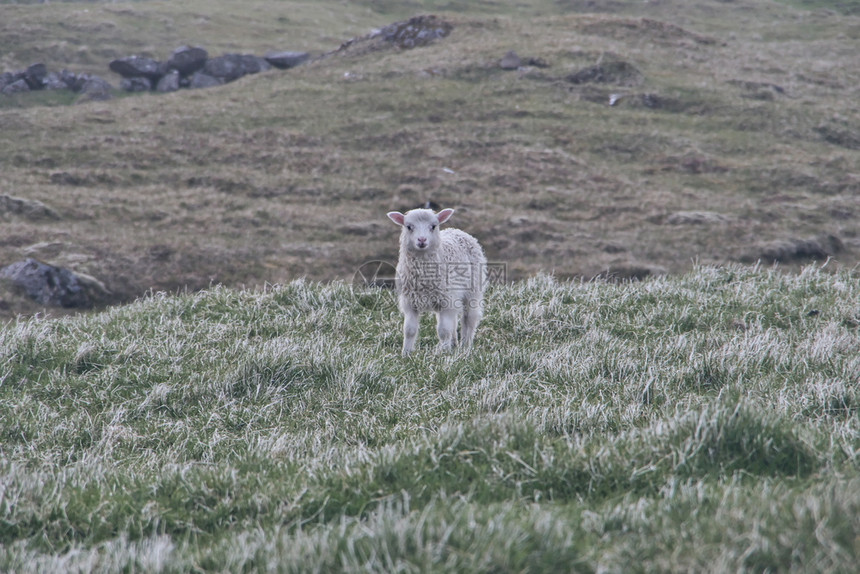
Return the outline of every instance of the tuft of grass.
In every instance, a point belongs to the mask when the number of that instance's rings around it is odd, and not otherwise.
[[[762,267],[698,267],[686,274],[634,283],[559,281],[547,275],[491,289],[476,345],[469,353],[436,354],[430,328],[412,357],[400,357],[400,317],[392,292],[301,280],[260,290],[212,289],[181,295],[160,294],[97,314],[53,320],[23,318],[0,329],[0,565],[3,571],[234,570],[320,571],[581,570],[701,571],[754,570],[850,572],[860,553],[860,431],[858,419],[860,281],[854,272],[807,267],[796,275]]]

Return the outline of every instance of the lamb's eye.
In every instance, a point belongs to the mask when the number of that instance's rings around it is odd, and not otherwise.
[[[431,225],[430,228],[431,231],[434,231],[436,229],[436,225]]]
[[[406,226],[407,230],[412,231],[414,230],[413,225],[409,224],[407,225]]]

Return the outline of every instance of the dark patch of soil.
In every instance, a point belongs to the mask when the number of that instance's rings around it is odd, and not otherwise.
[[[819,126],[816,130],[822,137],[827,142],[838,146],[853,150],[860,150],[860,130],[843,127],[830,126],[826,125],[824,126]]]
[[[785,263],[800,262],[810,260],[822,260],[837,254],[844,249],[844,244],[840,238],[832,234],[824,234],[818,237],[805,239],[793,238],[772,241],[761,244],[752,252],[741,258],[744,262],[765,261],[771,263]]]
[[[619,282],[640,281],[653,276],[665,275],[667,271],[663,267],[636,263],[620,263],[612,266],[594,276],[593,279],[602,280],[613,282]]]
[[[680,211],[667,215],[662,222],[669,225],[701,225],[727,223],[731,219],[720,213],[705,211]]]
[[[660,171],[667,172],[674,172],[694,174],[723,173],[728,172],[730,169],[718,161],[703,155],[697,154],[688,154],[683,156],[669,156],[658,159],[657,162],[659,166],[655,168],[647,170],[648,173],[655,173]]]
[[[633,19],[621,18],[610,18],[586,23],[580,28],[583,33],[609,37],[623,40],[640,39],[663,44],[676,44],[680,41],[691,42],[695,45],[713,45],[718,43],[715,38],[695,33],[673,24],[648,18]]]
[[[643,80],[643,75],[635,66],[625,61],[611,61],[584,68],[566,77],[566,80],[573,84],[586,84],[591,83],[612,84],[624,86],[632,86],[640,84]]]
[[[769,101],[774,100],[777,95],[785,95],[785,89],[781,86],[771,83],[740,80],[730,80],[728,84],[741,88],[742,92],[741,97],[748,99],[763,101]]]

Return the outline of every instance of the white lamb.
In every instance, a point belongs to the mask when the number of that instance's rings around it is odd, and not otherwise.
[[[438,214],[429,209],[414,209],[404,214],[394,211],[387,214],[390,219],[402,227],[399,258],[396,273],[396,286],[399,297],[399,307],[404,315],[404,339],[402,352],[404,356],[414,351],[421,312],[434,311],[437,317],[437,332],[440,348],[447,349],[457,346],[457,319],[462,318],[460,338],[463,347],[468,348],[472,343],[483,312],[483,295],[486,285],[486,260],[482,248],[474,237],[458,229],[439,229],[454,213],[453,209],[442,209]]]

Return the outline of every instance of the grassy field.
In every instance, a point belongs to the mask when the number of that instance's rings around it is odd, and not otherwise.
[[[0,72],[36,63],[109,77],[109,60],[134,53],[163,59],[180,44],[202,44],[210,53],[309,50],[315,61],[295,70],[266,72],[219,88],[82,103],[65,93],[0,96],[0,267],[30,256],[91,275],[111,290],[104,309],[82,316],[21,317],[44,310],[0,283],[0,571],[7,572],[377,572],[521,571],[631,572],[854,572],[860,556],[860,234],[860,72],[857,61],[860,20],[856,3],[843,0],[596,2],[582,0],[240,2],[191,0],[187,2],[0,2]],[[391,292],[354,286],[353,276],[364,262],[396,260],[397,230],[384,215],[429,201],[458,209],[452,224],[475,234],[512,281],[492,287],[476,345],[470,354],[435,354],[432,320],[425,318],[417,354],[401,359],[400,317]],[[408,51],[361,38],[382,25],[431,12],[454,25],[449,37]],[[511,49],[534,64],[506,72],[497,63]],[[646,278],[634,283],[568,278]]]
[[[853,572],[860,557],[860,282],[853,272],[826,273],[813,266],[791,276],[771,269],[698,267],[686,274],[629,284],[560,282],[546,276],[491,289],[475,348],[468,354],[435,354],[432,321],[425,321],[415,356],[400,358],[400,317],[391,292],[299,281],[261,291],[218,288],[179,296],[158,295],[95,315],[51,320],[25,319],[0,330],[0,570],[7,572],[241,572],[432,572],[465,571],[518,572]]]
[[[693,263],[776,262],[789,269],[832,256],[831,267],[856,265],[860,251],[860,115],[856,59],[860,20],[847,2],[681,2],[595,2],[535,0],[516,2],[388,1],[238,2],[193,0],[188,2],[63,2],[0,5],[0,66],[15,70],[41,60],[50,68],[101,74],[119,83],[106,67],[111,58],[136,53],[164,59],[176,45],[201,44],[214,54],[231,51],[261,53],[271,49],[311,50],[317,61],[289,72],[271,71],[216,89],[129,97],[76,105],[68,94],[34,94],[0,98],[0,194],[42,203],[54,217],[0,212],[0,265],[33,257],[94,276],[111,291],[106,303],[127,302],[152,290],[194,290],[220,284],[237,287],[287,282],[297,278],[349,280],[365,260],[396,260],[396,230],[383,213],[430,201],[459,210],[452,222],[480,238],[491,260],[506,263],[511,280],[548,270],[561,277],[638,276],[687,271]],[[449,37],[417,50],[371,49],[361,42],[322,59],[345,41],[411,15],[433,12],[455,26]],[[544,65],[505,72],[497,64],[509,49]],[[39,310],[2,289],[2,317]],[[615,72],[598,81],[579,81],[597,66]]]

